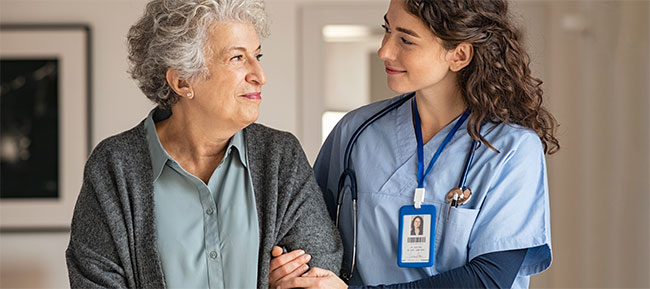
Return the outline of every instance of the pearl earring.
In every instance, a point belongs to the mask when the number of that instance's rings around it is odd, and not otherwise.
[[[187,97],[191,97],[192,95],[191,91],[190,93],[189,91],[187,94]]]

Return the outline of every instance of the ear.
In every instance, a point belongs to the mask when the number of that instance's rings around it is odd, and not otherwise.
[[[462,42],[453,49],[448,52],[447,57],[448,62],[449,60],[450,70],[455,72],[459,71],[465,67],[471,62],[473,55],[473,45],[466,42]]]
[[[177,72],[170,68],[166,72],[166,79],[169,85],[175,92],[175,93],[184,98],[192,99],[194,96],[190,83],[186,80],[180,79]]]

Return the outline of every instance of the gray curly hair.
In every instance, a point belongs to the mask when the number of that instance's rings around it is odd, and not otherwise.
[[[181,98],[169,85],[166,80],[166,71],[170,68],[174,69],[181,79],[189,80],[208,76],[205,51],[210,51],[210,47],[204,47],[210,27],[217,22],[224,22],[233,21],[253,24],[257,33],[261,37],[269,36],[269,26],[263,0],[153,0],[146,5],[144,14],[130,29],[127,36],[130,66],[129,72],[146,96],[162,108],[169,108]]]

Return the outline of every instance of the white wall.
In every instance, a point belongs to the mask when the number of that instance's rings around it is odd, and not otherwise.
[[[69,238],[68,233],[25,233],[21,234],[0,234],[0,288],[64,288],[69,287],[67,271],[64,259],[64,251],[67,246]]]
[[[545,94],[551,98],[550,107],[561,124],[559,135],[563,148],[558,154],[548,158],[555,263],[547,273],[546,285],[560,284],[565,287],[605,287],[616,288],[649,287],[650,239],[650,188],[648,184],[650,136],[648,132],[650,91],[646,84],[649,79],[650,26],[648,10],[650,1],[558,1],[549,6],[545,41],[547,73]]]
[[[325,59],[324,64],[325,72],[324,107],[326,110],[343,111],[348,111],[366,104],[370,101],[370,97],[369,93],[370,87],[369,83],[370,79],[368,70],[369,66],[369,58],[367,57],[373,46],[377,46],[374,50],[378,48],[380,42],[375,44],[360,42],[329,42],[325,44]]]
[[[297,11],[299,13],[297,30],[299,34],[295,42],[299,45],[298,68],[299,73],[296,83],[299,91],[297,100],[299,104],[298,125],[299,136],[304,150],[310,161],[314,161],[321,145],[321,117],[325,110],[326,72],[325,63],[326,55],[325,51],[326,45],[322,35],[322,28],[328,25],[361,25],[369,27],[375,27],[383,22],[383,15],[387,8],[388,1],[341,2],[337,1],[332,1],[321,3],[314,1],[304,1]]]
[[[91,25],[92,35],[93,108],[91,113],[93,122],[93,144],[106,137],[135,125],[152,106],[138,91],[137,87],[129,78],[126,72],[127,68],[125,38],[126,32],[143,8],[143,1],[11,1],[1,0],[0,5],[0,18],[3,23],[83,23]],[[67,274],[64,257],[64,252],[68,239],[68,233],[47,233],[7,234],[3,233],[0,237],[0,282],[2,287],[45,288],[61,288],[68,287]]]

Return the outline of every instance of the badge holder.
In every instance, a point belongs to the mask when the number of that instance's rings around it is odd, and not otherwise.
[[[434,244],[436,213],[436,208],[432,205],[421,205],[424,198],[424,188],[417,188],[415,195],[415,205],[404,206],[399,209],[399,226],[398,251],[397,262],[399,267],[404,267],[408,268],[417,267],[430,267],[434,265]]]

